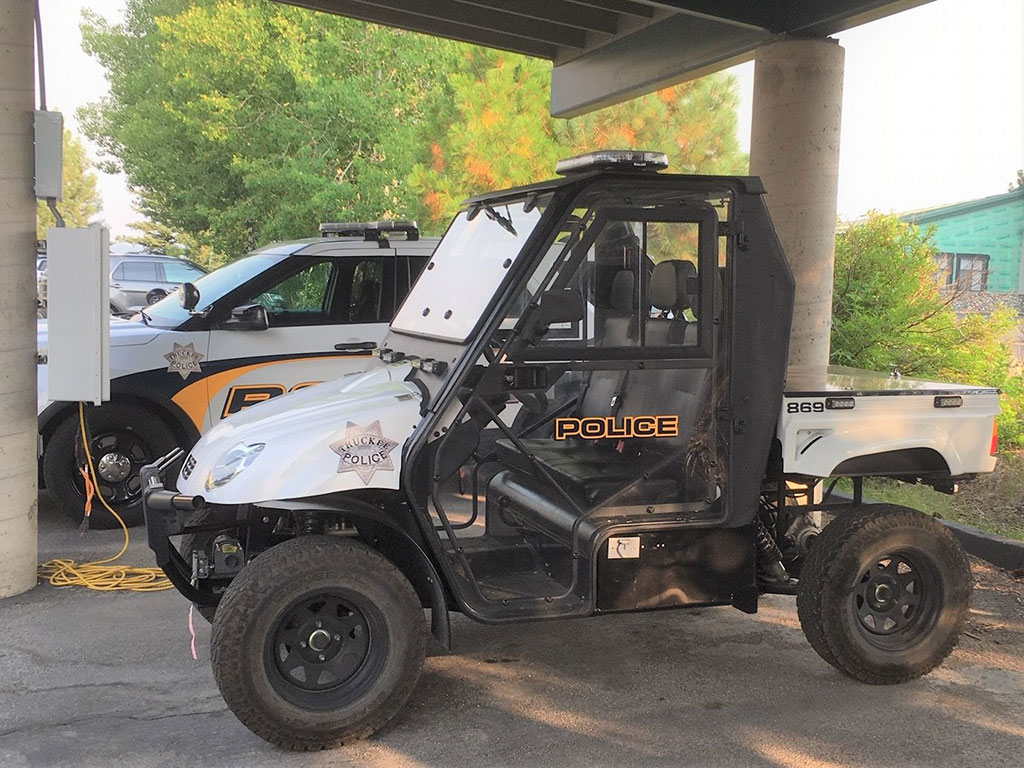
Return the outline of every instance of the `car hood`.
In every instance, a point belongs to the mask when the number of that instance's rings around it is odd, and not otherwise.
[[[147,326],[141,321],[110,317],[110,343],[111,347],[144,345],[149,343],[158,336],[166,332],[164,329]],[[45,357],[48,349],[48,326],[46,320],[38,320],[37,325],[37,350],[39,355]]]
[[[276,499],[298,499],[347,490],[374,488],[398,489],[399,485],[402,447],[420,421],[421,394],[415,385],[405,380],[412,368],[405,362],[320,384],[252,406],[220,422],[196,443],[178,478],[178,488],[183,494],[203,496],[208,502],[218,504],[258,503]],[[260,444],[264,447],[249,467],[222,486],[209,486],[207,481],[218,473],[217,466],[233,448]]]

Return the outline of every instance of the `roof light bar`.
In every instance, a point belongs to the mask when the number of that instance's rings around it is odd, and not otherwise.
[[[319,224],[319,230],[322,237],[361,237],[368,241],[381,241],[388,233],[397,232],[404,233],[407,241],[415,241],[419,239],[419,231],[417,222],[412,220],[397,220],[389,221],[383,220],[374,222],[329,222]]]
[[[557,174],[564,175],[594,170],[642,170],[655,172],[669,167],[666,153],[641,150],[600,150],[561,160],[557,162],[555,170]]]

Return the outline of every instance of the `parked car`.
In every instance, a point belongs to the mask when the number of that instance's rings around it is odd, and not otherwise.
[[[143,522],[139,468],[177,445],[190,447],[206,430],[230,414],[279,395],[361,370],[385,333],[394,312],[433,252],[437,238],[419,238],[414,221],[322,225],[323,237],[270,245],[186,284],[182,295],[170,295],[130,319],[112,318],[110,332],[111,400],[87,411],[91,448],[102,494],[130,526]],[[71,518],[82,519],[85,486],[77,470],[76,444],[79,427],[76,403],[50,402],[47,396],[47,341],[45,323],[40,322],[38,398],[42,480]],[[91,517],[94,528],[117,525],[109,514],[95,503]],[[132,267],[139,257],[119,259],[119,267]],[[144,257],[163,267],[178,260]]]
[[[36,264],[37,306],[37,316],[40,318],[45,318],[48,293],[47,286],[47,258],[46,253],[37,251],[36,258]]]
[[[122,255],[111,255],[110,309],[113,314],[127,314],[155,303],[175,291],[184,282],[194,282],[208,272],[198,265],[181,258],[154,254],[126,254]]]

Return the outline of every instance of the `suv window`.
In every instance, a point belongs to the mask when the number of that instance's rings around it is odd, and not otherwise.
[[[146,282],[162,282],[160,275],[158,273],[158,267],[157,263],[150,261],[126,261],[121,263],[113,273],[113,279],[120,280]]]
[[[164,274],[166,282],[176,283],[193,282],[205,273],[196,267],[184,261],[165,261],[163,265]]]
[[[326,297],[334,268],[331,260],[316,260],[296,259],[304,265],[253,298],[250,302],[262,304],[267,310],[270,327],[325,324],[329,322]]]

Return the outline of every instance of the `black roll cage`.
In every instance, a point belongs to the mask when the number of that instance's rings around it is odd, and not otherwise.
[[[467,600],[443,550],[429,513],[423,505],[432,492],[417,500],[417,468],[424,459],[422,455],[440,419],[454,402],[458,388],[481,357],[517,292],[522,290],[543,254],[542,247],[557,234],[581,191],[605,181],[630,182],[648,189],[721,196],[724,191],[732,198],[727,221],[717,225],[712,236],[728,234],[724,304],[731,307],[736,283],[734,257],[746,242],[743,225],[737,222],[737,213],[763,214],[763,226],[754,228],[771,241],[765,251],[776,257],[770,274],[788,286],[790,303],[794,283],[760,197],[764,190],[758,179],[658,174],[595,172],[560,181],[511,190],[469,200],[466,204],[495,205],[542,192],[554,192],[543,217],[521,248],[531,256],[514,260],[502,289],[493,296],[467,345],[405,446],[400,483],[436,566],[461,611],[484,623],[500,623],[528,618],[549,618],[589,614],[589,606],[581,606],[581,610],[554,613],[546,611],[524,616],[482,614]],[[724,514],[723,528],[749,525],[758,511],[756,500],[745,509],[733,510],[728,482],[721,498],[716,503]],[[772,435],[762,428],[763,456],[758,466],[749,468],[756,472],[758,487],[765,470],[778,407],[770,415]],[[679,360],[647,360],[639,358],[616,360],[623,366],[682,367]],[[779,342],[783,364],[786,358],[791,302]],[[735,432],[731,409],[718,414],[719,429]],[[596,578],[596,560],[592,555],[614,530],[606,530],[601,540],[592,542],[590,579]],[[782,402],[782,374],[779,367],[773,399]],[[661,529],[702,524],[681,519],[674,524],[658,523]],[[450,524],[442,514],[442,526],[452,542],[458,541]],[[591,350],[587,351],[592,366],[610,367]],[[724,343],[735,350],[736,328]],[[690,365],[706,367],[706,359],[693,359]],[[464,555],[457,549],[456,554],[468,570]],[[735,388],[730,381],[730,401],[736,396]],[[745,421],[739,418],[739,432],[745,431]],[[631,530],[645,525],[633,520]],[[762,206],[760,211],[753,210],[755,200]],[[709,300],[714,291],[705,291]]]

